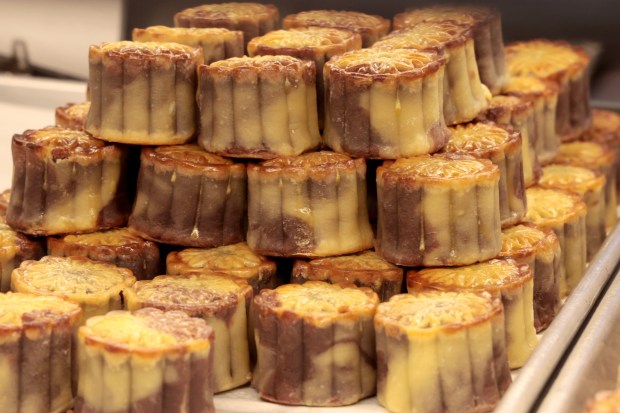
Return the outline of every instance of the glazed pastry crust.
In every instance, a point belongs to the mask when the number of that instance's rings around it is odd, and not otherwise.
[[[362,38],[362,47],[367,48],[390,31],[390,21],[378,15],[371,15],[359,12],[351,11],[321,10],[312,10],[289,15],[284,18],[282,23],[284,28],[290,29],[293,28],[318,26],[319,27],[330,27],[348,30],[360,34]]]
[[[55,125],[58,126],[69,129],[78,130],[84,130],[86,119],[91,105],[90,101],[79,103],[68,103],[55,109]]]
[[[0,215],[0,291],[5,292],[10,291],[11,278],[11,274],[14,269],[20,266],[23,261],[30,260],[37,260],[45,255],[45,248],[41,240],[29,237],[14,230],[6,224],[4,219]]]

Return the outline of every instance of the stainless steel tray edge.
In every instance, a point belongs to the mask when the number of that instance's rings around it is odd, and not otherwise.
[[[547,393],[547,389],[553,385],[558,371],[569,368],[563,364],[566,358],[574,357],[571,351],[581,332],[588,325],[589,317],[595,309],[597,302],[604,292],[609,282],[615,275],[620,256],[620,223],[614,228],[589,265],[582,280],[566,301],[563,307],[548,329],[543,334],[537,347],[524,367],[519,370],[514,381],[493,413],[549,412],[558,413],[572,411],[553,408],[539,410],[540,403],[544,400],[546,405],[556,397],[560,398],[559,393]],[[620,307],[620,296],[614,306]],[[620,308],[617,312],[620,316]]]
[[[588,399],[592,398],[597,391],[614,389],[617,385],[618,375],[618,368],[620,364],[620,277],[617,276],[620,266],[617,261],[620,256],[620,238],[614,237],[607,248],[613,250],[605,256],[610,260],[615,259],[616,265],[611,279],[605,291],[595,309],[583,327],[572,349],[566,358],[557,375],[550,384],[548,390],[541,398],[541,402],[536,411],[544,413],[549,412],[557,413],[582,412]],[[606,267],[599,271],[608,271]]]

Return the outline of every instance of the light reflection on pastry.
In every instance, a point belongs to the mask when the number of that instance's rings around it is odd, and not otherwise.
[[[57,107],[55,111],[55,125],[58,126],[69,129],[78,130],[84,130],[87,116],[91,105],[90,101],[79,103],[70,103]]]

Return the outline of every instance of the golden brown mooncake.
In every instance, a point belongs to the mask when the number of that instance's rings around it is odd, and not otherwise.
[[[71,382],[73,351],[73,334],[81,315],[80,307],[76,304],[51,296],[42,296],[10,292],[0,295],[0,335],[2,343],[0,347],[0,359],[2,363],[2,377],[0,381],[0,411],[7,413],[32,412],[49,412],[58,413],[67,411],[73,404],[73,397]]]
[[[248,45],[248,56],[267,55],[286,55],[314,62],[316,70],[317,104],[319,128],[323,130],[325,91],[323,77],[324,64],[332,57],[353,50],[361,49],[361,36],[357,33],[347,30],[328,27],[302,27],[288,30],[276,30],[259,37],[252,39]]]
[[[6,224],[4,217],[0,216],[0,292],[6,292],[10,290],[11,276],[12,271],[20,265],[22,261],[31,260],[37,260],[45,255],[45,250],[44,243],[39,239],[33,238],[14,230]]]
[[[602,142],[584,140],[584,141],[567,142],[560,145],[558,153],[553,163],[573,165],[588,168],[603,174],[605,178],[604,199],[605,197],[605,219],[607,230],[610,231],[617,221],[617,173],[618,166],[617,162],[618,150],[613,148]]]
[[[616,150],[616,164],[619,164],[620,151],[618,149],[620,146],[620,114],[616,112],[594,108],[592,111],[592,126],[582,135],[582,140],[593,141],[605,144]],[[616,191],[620,190],[620,167],[617,168],[616,183]]]
[[[533,279],[530,267],[526,264],[519,263],[509,258],[504,259],[493,259],[488,261],[467,266],[427,268],[407,271],[407,287],[409,292],[428,290],[482,292],[487,292],[501,299],[504,307],[507,357],[510,368],[518,368],[524,365],[537,344],[536,331],[534,326]]]
[[[487,108],[489,100],[491,96],[489,90],[481,83],[475,56],[473,34],[471,28],[460,25],[452,21],[423,21],[413,26],[392,32],[374,44],[371,48],[386,49],[409,49],[442,52],[446,55],[445,81],[443,91],[443,107],[445,120],[448,125],[452,125],[467,122],[472,120]]]
[[[523,222],[530,222],[539,226],[553,229],[559,239],[562,259],[560,272],[560,295],[563,299],[573,290],[581,279],[585,271],[587,258],[586,227],[586,217],[587,209],[586,205],[577,194],[556,189],[547,189],[537,186],[526,189],[527,205],[527,212]]]
[[[279,12],[276,6],[272,4],[266,4],[247,2],[227,2],[229,3],[209,4],[204,4],[183,10],[174,15],[174,23],[176,27],[192,27],[199,28],[216,27],[243,31],[244,46],[253,38],[259,36],[276,29],[279,25]]]
[[[131,270],[133,275],[139,280],[152,278],[161,273],[160,256],[159,246],[155,243],[144,239],[134,234],[125,227],[85,234],[67,235],[47,238],[47,255],[66,257],[71,256],[84,256],[96,261],[105,262]]]
[[[131,149],[126,146],[113,144],[94,138],[87,133],[53,126],[37,130],[29,130],[13,136],[11,147],[13,155],[13,180],[9,205],[6,218],[8,224],[16,230],[33,235],[47,235],[88,232],[125,225],[134,199],[134,170]]]
[[[445,57],[437,53],[401,49],[395,50],[383,50],[371,48],[352,51],[332,58],[324,67],[325,93],[326,97],[324,143],[335,151],[357,157],[384,159],[392,159],[436,152],[444,146],[449,136],[443,113],[443,97]]]
[[[491,412],[512,381],[506,355],[504,316],[501,301],[485,293],[426,291],[393,296],[390,301],[379,304],[374,321],[377,351],[377,398],[380,404],[390,411],[399,413],[422,412],[459,413]]]
[[[368,218],[366,190],[366,168],[364,158],[353,159],[343,154],[321,151],[288,158],[278,158],[260,163],[248,165],[248,222],[247,243],[251,249],[262,255],[313,258],[353,253],[371,248],[373,243],[373,234]]]
[[[309,281],[323,281],[344,286],[368,287],[377,293],[381,301],[387,301],[391,296],[401,293],[403,278],[403,270],[380,257],[376,252],[370,250],[356,254],[316,259],[307,261],[298,259],[294,263],[290,282],[297,283],[303,283]]]
[[[7,211],[10,200],[11,189],[5,189],[4,191],[0,192],[0,216],[5,217],[6,215],[6,211]]]
[[[311,10],[285,16],[282,22],[283,27],[287,29],[303,27],[329,27],[348,30],[360,34],[363,48],[369,47],[380,38],[388,33],[390,29],[390,21],[378,15],[371,15],[360,12],[352,11],[320,10]]]
[[[559,91],[556,115],[556,132],[560,137],[560,141],[568,141],[576,139],[589,128],[592,120],[590,102],[589,73],[588,68],[590,59],[582,48],[563,41],[553,41],[545,39],[534,39],[532,40],[512,43],[505,47],[506,58],[509,74],[516,76],[532,76],[556,82],[559,87]]]
[[[86,119],[90,108],[91,102],[89,101],[79,103],[70,103],[57,107],[55,111],[55,125],[63,128],[77,130],[84,130]]]
[[[398,265],[417,266],[465,265],[494,258],[501,249],[501,231],[499,197],[499,167],[486,159],[477,159],[469,155],[451,154],[439,154],[399,159],[393,162],[387,162],[377,169],[378,223],[375,249],[387,261]]]
[[[193,247],[212,247],[241,242],[244,238],[244,225],[246,202],[246,165],[205,151],[195,144],[168,146],[142,147],[140,171],[138,178],[136,202],[129,220],[130,230],[147,239],[164,243]]]
[[[535,136],[532,140],[535,144],[535,150],[538,158],[542,165],[551,162],[556,156],[560,142],[560,138],[556,132],[556,117],[559,88],[554,82],[537,78],[532,76],[511,76],[507,85],[503,88],[503,93],[509,96],[514,96],[523,99],[532,103],[534,111],[534,120],[535,126],[533,129]]]
[[[249,382],[251,374],[248,335],[248,315],[253,294],[252,289],[245,280],[223,274],[194,272],[176,275],[160,275],[151,280],[138,281],[125,292],[126,308],[131,311],[146,307],[153,307],[165,311],[177,310],[185,312],[190,316],[204,319],[207,324],[213,328],[216,338],[212,350],[214,358],[213,367],[213,392],[217,393],[237,387]]]
[[[620,389],[614,390],[603,390],[599,391],[590,399],[587,402],[583,413],[615,413],[620,411]]]
[[[345,287],[318,281],[309,281],[303,284],[285,284],[273,290],[263,290],[254,298],[254,324],[257,349],[257,362],[252,381],[252,385],[262,399],[284,404],[314,406],[338,406],[352,404],[375,393],[376,385],[375,354],[373,320],[379,300],[376,294],[368,288]]]
[[[207,249],[189,248],[170,252],[166,258],[166,273],[174,275],[200,271],[217,272],[245,279],[253,288],[254,294],[258,294],[262,288],[273,288],[279,283],[276,275],[277,269],[276,262],[269,258],[258,254],[248,247],[245,241],[240,243]]]
[[[449,4],[451,5],[437,5],[420,8],[412,8],[395,15],[393,19],[393,30],[399,30],[413,26],[423,21],[443,21],[450,20],[462,25],[469,27],[473,30],[476,59],[481,80],[493,94],[498,94],[509,78],[505,62],[503,36],[500,12],[494,8],[481,6]]]
[[[579,194],[586,205],[587,209],[586,216],[586,229],[587,261],[591,260],[598,251],[606,236],[605,220],[606,216],[605,195],[604,197],[605,177],[600,172],[577,166],[558,164],[550,164],[545,166],[539,184],[541,187],[571,191]]]
[[[530,267],[534,282],[533,292],[534,308],[534,324],[537,332],[544,330],[552,321],[561,308],[560,285],[562,254],[559,241],[554,231],[550,228],[541,227],[531,223],[523,223],[502,230],[502,249],[498,257],[513,259],[520,264],[526,264]]]
[[[121,41],[92,45],[89,50],[89,86],[91,105],[86,122],[85,130],[103,140],[122,143],[144,145],[161,145],[180,144],[190,141],[196,133],[196,108],[197,66],[203,62],[202,49],[174,43],[141,42]]]
[[[78,329],[77,336],[79,378],[74,413],[96,413],[130,411],[180,413],[214,413],[212,371],[213,360],[214,332],[202,319],[191,317],[180,311],[163,311],[153,308],[147,308],[135,311],[112,311],[104,315],[90,318],[85,325]]]
[[[193,47],[202,49],[203,59],[203,63],[207,64],[232,57],[239,57],[244,55],[244,49],[243,32],[238,30],[230,30],[223,28],[202,28],[168,27],[159,25],[145,28],[134,28],[132,32],[132,40],[139,42],[159,42],[163,43],[170,42],[178,43]]]
[[[488,109],[476,119],[485,122],[491,121],[501,126],[510,126],[520,133],[522,138],[521,143],[524,184],[527,188],[537,183],[542,172],[536,151],[537,137],[535,115],[533,102],[529,100],[515,96],[501,95],[494,95],[491,100]]]
[[[318,126],[316,93],[316,70],[313,63],[289,56],[269,56],[263,56],[232,58],[199,67],[199,85],[197,99],[200,112],[200,131],[198,142],[205,150],[226,156],[248,158],[268,159],[280,156],[295,156],[318,147],[321,141]]]
[[[451,127],[451,137],[444,149],[445,152],[471,155],[477,158],[488,159],[498,166],[500,173],[499,189],[500,199],[500,216],[502,227],[514,225],[524,216],[526,208],[522,153],[522,141],[520,133],[509,126],[499,126],[493,123],[483,122],[474,122]]]
[[[11,277],[11,291],[41,295],[53,295],[78,304],[82,307],[82,324],[90,317],[103,314],[112,310],[122,309],[122,297],[127,288],[135,283],[136,280],[129,269],[116,267],[115,265],[94,261],[84,257],[61,257],[45,256],[38,261],[29,260],[22,262],[20,266],[13,271]]]

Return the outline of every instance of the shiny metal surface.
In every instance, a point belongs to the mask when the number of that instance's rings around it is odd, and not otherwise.
[[[607,295],[614,293],[611,289],[597,308],[597,303],[616,274],[620,255],[620,225],[616,226],[590,264],[582,280],[566,301],[561,311],[545,332],[538,346],[524,367],[518,372],[515,380],[496,409],[494,413],[511,413],[540,412],[544,413],[581,412],[575,402],[592,393],[588,387],[597,387],[598,383],[584,384],[592,380],[590,375],[601,369],[606,371],[598,371],[598,376],[607,376],[607,370],[612,369],[614,384],[618,367],[617,361],[613,366],[596,366],[591,359],[603,353],[602,349],[595,346],[604,347],[604,342],[594,343],[591,337],[595,332],[611,340],[613,330],[616,329],[616,345],[609,344],[605,349],[607,352],[616,351],[615,359],[620,361],[620,328],[615,327],[620,320],[620,281],[615,281],[615,298]],[[594,309],[596,317],[588,318]],[[606,309],[602,307],[605,302],[610,309]],[[566,375],[563,382],[559,380]],[[577,341],[578,346],[572,349]],[[558,372],[562,373],[556,378]],[[569,391],[568,384],[572,387]],[[568,410],[563,410],[560,405]]]

